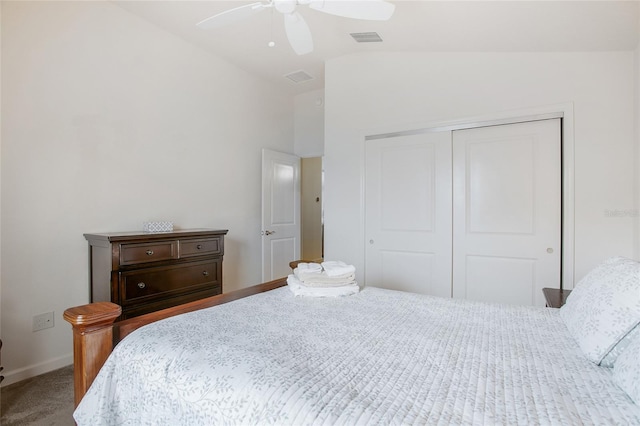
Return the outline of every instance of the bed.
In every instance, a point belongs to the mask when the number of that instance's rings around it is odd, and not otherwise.
[[[118,312],[112,304],[71,308],[64,317],[74,325],[74,342],[77,408],[73,416],[79,426],[86,425],[305,424],[360,424],[509,425],[640,424],[640,407],[634,401],[637,384],[636,356],[639,343],[640,302],[625,294],[621,296],[639,318],[626,322],[612,346],[593,354],[588,340],[584,343],[567,315],[583,323],[584,306],[593,305],[590,294],[602,295],[602,287],[612,284],[597,271],[591,281],[576,287],[564,315],[561,309],[501,305],[433,297],[369,287],[352,296],[333,298],[295,297],[281,280],[111,325]],[[626,370],[618,369],[618,359],[627,363]],[[626,285],[635,286],[636,270]],[[602,366],[606,357],[611,366]]]

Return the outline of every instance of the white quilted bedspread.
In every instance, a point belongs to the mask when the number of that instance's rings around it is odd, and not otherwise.
[[[602,424],[640,425],[640,409],[612,382],[610,369],[594,365],[582,356],[555,309],[494,305],[416,295],[368,287],[359,294],[340,298],[295,298],[286,287],[220,306],[164,320],[136,331],[117,346],[73,416],[79,425],[265,425],[356,425],[385,424],[472,425],[559,425]]]

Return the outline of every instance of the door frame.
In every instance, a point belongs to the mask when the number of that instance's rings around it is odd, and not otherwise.
[[[561,157],[562,178],[561,199],[561,288],[566,289],[573,289],[575,284],[574,280],[575,274],[575,170],[574,107],[573,103],[560,104],[501,112],[446,121],[428,122],[411,125],[378,128],[363,132],[360,136],[360,145],[361,170],[365,171],[365,144],[371,140],[424,133],[459,130],[556,118],[561,118],[561,142],[562,146]],[[361,210],[360,243],[363,260],[366,256],[365,191],[365,177],[363,172],[360,184],[360,202]]]

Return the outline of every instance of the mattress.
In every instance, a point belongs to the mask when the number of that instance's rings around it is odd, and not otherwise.
[[[594,365],[583,356],[561,320],[557,309],[500,305],[433,297],[369,287],[355,295],[337,298],[297,298],[285,287],[208,309],[169,318],[139,329],[117,345],[73,415],[78,425],[200,425],[204,424],[351,425],[391,424],[460,425],[513,425],[640,424],[640,408],[612,382],[611,369]]]

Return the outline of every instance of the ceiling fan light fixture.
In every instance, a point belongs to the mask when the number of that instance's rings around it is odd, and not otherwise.
[[[274,6],[277,11],[284,14],[290,14],[295,11],[297,3],[295,0],[274,0],[273,3]]]

